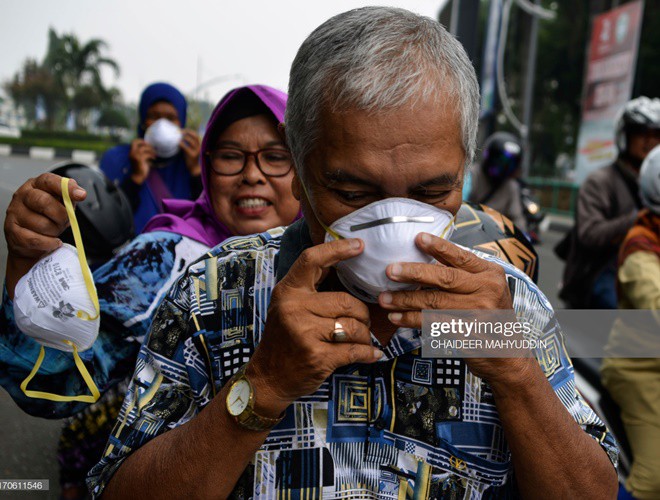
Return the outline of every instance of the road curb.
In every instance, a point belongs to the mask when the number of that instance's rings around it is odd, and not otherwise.
[[[53,159],[66,160],[87,164],[92,164],[98,162],[98,156],[95,151],[61,148],[54,148],[0,144],[0,156],[28,156],[31,158],[43,160],[55,160]]]

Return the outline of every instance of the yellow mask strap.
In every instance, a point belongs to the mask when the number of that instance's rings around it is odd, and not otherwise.
[[[73,354],[75,363],[87,387],[92,395],[65,396],[39,391],[28,390],[27,387],[38,371],[43,361],[45,354],[45,348],[42,346],[37,360],[31,372],[21,384],[20,387],[24,394],[29,397],[44,399],[57,402],[77,402],[94,403],[99,399],[100,393],[78,353],[77,347],[71,341],[63,341],[73,348]]]
[[[344,239],[345,238],[334,231],[334,230],[324,224],[318,217],[312,208],[312,213],[313,213],[318,223],[322,226],[325,231],[329,234],[336,240]],[[300,179],[300,183],[306,196],[311,209],[312,206],[311,198],[308,192],[304,183]]]
[[[65,396],[39,391],[28,390],[27,387],[39,370],[45,356],[45,349],[42,345],[36,362],[31,372],[19,386],[26,396],[60,402],[72,402],[76,401],[88,403],[94,403],[99,399],[100,393],[78,353],[77,345],[65,339],[64,343],[72,347],[75,364],[85,383],[92,395]],[[81,310],[77,311],[77,317],[85,321],[92,321],[98,318],[100,313],[99,301],[85,254],[79,227],[72,202],[69,195],[68,185],[70,179],[63,177],[61,183],[63,200],[70,222],[81,268],[86,287],[95,309],[93,315]]]
[[[81,235],[74,208],[69,193],[68,186],[70,179],[63,176],[61,184],[63,200],[69,219],[72,230],[80,264],[85,284],[89,295],[93,303],[95,310],[93,316],[86,312],[81,310],[77,311],[77,317],[86,320],[94,320],[98,318],[100,309],[97,293],[93,281],[92,275],[87,262]]]

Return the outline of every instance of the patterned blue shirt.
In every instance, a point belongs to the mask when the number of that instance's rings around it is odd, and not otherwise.
[[[508,498],[517,496],[510,453],[489,385],[469,371],[463,359],[428,359],[421,356],[419,331],[400,328],[385,349],[385,359],[373,365],[354,364],[337,370],[314,394],[299,399],[288,408],[285,419],[273,429],[233,489],[232,498],[330,498],[334,499],[405,498]],[[135,374],[102,460],[92,470],[87,483],[97,498],[127,456],[150,440],[192,419],[204,408],[254,352],[264,329],[270,297],[273,287],[302,249],[304,224],[295,223],[283,235],[282,228],[253,236],[230,239],[210,252],[208,257],[194,264],[170,291],[156,314],[149,335],[139,353]],[[536,355],[558,397],[583,430],[598,441],[615,465],[618,455],[616,444],[604,425],[576,391],[573,369],[560,340]],[[548,301],[525,274],[491,256],[474,251],[481,257],[498,262],[505,270],[517,315],[534,325],[545,339],[562,338]]]
[[[202,256],[209,247],[182,236],[166,232],[155,232],[138,236],[107,263],[95,271],[93,275],[99,298],[101,320],[99,336],[91,348],[81,354],[100,392],[131,375],[141,342],[149,329],[153,316],[160,301],[170,287],[192,261]],[[60,418],[72,415],[87,407],[87,403],[74,402],[64,403],[26,397],[19,385],[30,372],[36,361],[41,345],[21,332],[14,321],[13,304],[5,289],[0,317],[0,383],[26,413],[47,418]],[[47,347],[45,357],[36,378],[30,383],[30,389],[60,394],[85,394],[89,392],[76,367],[72,354]]]

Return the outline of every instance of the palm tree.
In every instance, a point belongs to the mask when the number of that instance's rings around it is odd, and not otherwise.
[[[119,76],[119,67],[116,61],[104,55],[105,50],[109,47],[106,42],[100,39],[91,39],[83,44],[74,33],[58,35],[54,29],[50,28],[48,50],[43,65],[51,71],[66,97],[69,110],[74,112],[76,117],[76,127],[80,128],[87,121],[86,116],[90,110],[105,104],[111,104],[115,96],[111,89],[107,89],[103,82],[101,71],[105,66],[115,71],[115,75]]]
[[[13,78],[4,83],[3,86],[16,105],[24,108],[30,122],[36,122],[37,127],[43,125],[50,130],[54,128],[57,111],[63,103],[60,89],[54,79],[52,74],[35,60],[28,57]],[[39,118],[37,110],[40,106],[46,115]]]

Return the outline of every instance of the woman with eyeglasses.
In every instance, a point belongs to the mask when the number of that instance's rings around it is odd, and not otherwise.
[[[65,426],[58,450],[64,498],[83,498],[85,493],[84,479],[89,468],[98,461],[122,403],[126,377],[132,373],[143,337],[149,330],[152,318],[166,291],[190,263],[229,237],[257,233],[288,224],[299,217],[299,205],[291,191],[293,168],[291,156],[277,128],[284,116],[286,94],[261,84],[233,89],[218,103],[209,121],[201,148],[201,177],[203,189],[197,201],[164,200],[162,213],[149,221],[143,232],[106,264],[93,272],[101,309],[101,325],[99,335],[93,347],[81,355],[103,396],[96,404],[62,403],[28,397],[18,388],[29,373],[39,352],[40,345],[21,333],[14,322],[12,301],[16,283],[40,258],[61,245],[58,236],[68,222],[61,199],[60,177],[46,173],[20,187],[10,206],[16,224],[5,228],[9,249],[5,296],[0,317],[6,326],[0,337],[0,382],[22,409],[30,414],[50,418],[72,417]],[[39,375],[31,383],[32,389],[59,394],[85,394],[87,390],[70,355],[48,348]],[[74,201],[81,201],[86,195],[72,181],[69,193]]]
[[[278,125],[283,116],[277,117],[269,106],[284,98],[284,94],[264,86],[250,86],[236,89],[227,94],[218,104],[211,117],[202,144],[202,174],[203,192],[195,202],[172,200],[165,202],[165,213],[155,217],[145,227],[145,232],[160,231],[175,232],[213,246],[230,236],[257,233],[269,228],[290,224],[299,213],[299,204],[292,194],[293,162],[290,154],[278,129]]]

